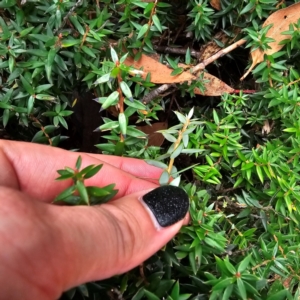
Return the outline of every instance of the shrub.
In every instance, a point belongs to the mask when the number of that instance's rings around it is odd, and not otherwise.
[[[0,133],[5,137],[71,148],[85,148],[83,144],[95,141],[99,152],[143,158],[166,169],[160,179],[161,184],[170,184],[170,174],[175,178],[172,184],[181,185],[189,194],[191,201],[191,222],[167,245],[138,268],[120,276],[74,288],[64,295],[65,299],[243,299],[298,299],[299,295],[299,178],[300,129],[299,114],[299,21],[291,22],[282,42],[283,48],[263,58],[246,80],[240,83],[239,79],[250,61],[248,57],[250,47],[266,52],[273,40],[267,34],[270,27],[263,27],[263,23],[273,12],[298,1],[255,0],[211,1],[202,0],[176,1],[109,0],[99,1],[80,0],[76,2],[51,0],[30,1],[2,0],[0,4],[0,111],[2,126]],[[183,74],[188,66],[196,66],[199,55],[204,61],[213,54],[216,48],[223,49],[240,38],[248,40],[245,48],[235,50],[207,66],[207,70],[238,90],[218,96],[195,96],[195,87],[204,93],[211,83],[202,78],[191,83],[166,85],[166,92],[156,90],[160,86],[151,81],[151,76],[142,77],[136,68],[129,66],[125,59],[131,55],[137,62],[143,54],[161,53],[158,60],[173,69],[173,75]],[[162,146],[150,144],[144,131],[138,124],[151,125],[155,120],[168,122],[168,129],[160,128],[165,140]],[[89,118],[96,109],[103,110]],[[92,127],[87,119],[93,119]],[[93,137],[91,131],[97,128]],[[67,136],[72,140],[66,143]]]

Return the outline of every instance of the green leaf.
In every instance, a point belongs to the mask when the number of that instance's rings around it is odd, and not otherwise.
[[[79,170],[81,166],[82,162],[82,158],[83,157],[79,156],[76,162],[75,166],[77,170]]]
[[[240,273],[243,273],[247,268],[251,260],[251,254],[249,255],[243,259],[240,263],[237,271]]]
[[[264,179],[261,167],[258,165],[256,165],[256,170],[259,178],[262,183],[264,182]]]
[[[171,295],[172,299],[177,300],[179,297],[180,289],[179,285],[179,281],[176,281],[175,286],[174,284],[173,288],[171,292]]]
[[[241,164],[241,159],[240,161],[239,159],[235,161],[232,165],[232,167],[236,167]]]
[[[37,94],[36,93],[35,98],[39,100],[44,100],[51,101],[56,100],[56,97],[46,94]]]
[[[150,165],[163,169],[167,169],[168,167],[167,165],[159,161],[151,160],[152,159],[147,159],[144,161]]]
[[[3,127],[5,128],[7,124],[9,119],[10,113],[9,109],[4,109],[3,113],[2,118]]]
[[[242,278],[237,278],[237,284],[238,290],[240,295],[243,300],[247,300],[247,294],[246,289],[244,283],[241,279]]]
[[[81,40],[79,39],[64,39],[66,40],[62,40],[61,45],[62,48],[72,47],[73,46],[81,43]]]
[[[207,155],[205,157],[208,164],[212,167],[214,166],[214,164],[211,158]]]
[[[47,63],[50,67],[53,63],[57,52],[57,50],[53,48],[49,50],[47,59]]]
[[[75,186],[72,186],[68,188],[62,192],[55,198],[53,202],[56,202],[61,201],[70,196],[75,192],[76,188]]]
[[[50,65],[46,64],[45,67],[46,75],[48,80],[51,84],[53,83],[51,73],[52,75],[52,65]]]
[[[49,82],[52,83],[52,66],[57,52],[56,49],[50,49],[48,54],[47,61],[45,67],[46,75]]]
[[[54,118],[56,118],[57,117],[59,121],[59,122],[64,128],[68,129],[68,125],[66,121],[62,116],[59,115]]]
[[[179,176],[177,177],[170,182],[169,185],[176,186],[178,187],[180,185],[181,177],[182,176]]]
[[[244,14],[248,12],[255,7],[255,2],[249,2],[242,10],[240,13],[240,15]]]
[[[14,69],[15,65],[15,58],[12,56],[10,56],[9,59],[9,69],[10,73],[12,73]]]
[[[65,170],[58,170],[58,174],[59,173],[62,175],[55,179],[58,180],[64,180],[73,178],[74,174],[71,173]]]
[[[32,96],[30,96],[27,103],[27,113],[30,114],[32,112],[35,100],[36,99]]]
[[[141,138],[145,138],[147,135],[143,132],[137,129],[130,125],[128,125],[127,128],[127,135],[132,137]]]
[[[34,95],[34,90],[32,86],[27,80],[26,78],[21,75],[20,74],[21,81],[25,90],[32,96]]]
[[[167,132],[162,132],[162,134],[165,138],[167,141],[168,139],[168,141],[173,143],[177,141],[177,138]]]
[[[179,294],[178,300],[187,300],[191,298],[192,294],[181,294],[180,296]]]
[[[84,182],[78,181],[76,183],[76,187],[82,200],[88,205],[90,204],[89,202],[89,198],[86,188],[83,183]]]
[[[28,49],[21,52],[25,52],[34,56],[43,57],[47,57],[48,53],[48,51],[39,49]]]
[[[144,295],[144,289],[142,286],[135,294],[132,298],[132,300],[141,300]]]
[[[41,85],[37,87],[36,86],[36,90],[35,88],[36,93],[41,93],[41,92],[49,89],[54,85],[52,84],[45,84]]]
[[[86,187],[87,190],[89,195],[97,198],[102,198],[108,196],[110,194],[109,190],[108,190],[104,188],[95,187],[91,186]]]
[[[156,296],[156,295],[149,291],[145,289],[144,290],[144,294],[147,298],[149,300],[160,300],[160,298]]]
[[[191,63],[191,52],[189,47],[188,47],[186,52],[185,59],[185,64],[190,65]]]
[[[227,256],[224,260],[224,263],[229,272],[233,275],[235,275],[237,272],[235,268],[229,261],[228,257]]]
[[[215,109],[213,109],[213,116],[215,124],[217,124],[217,126],[220,122],[218,115]]]
[[[134,59],[134,61],[139,61],[142,55],[142,53],[143,52],[139,51],[135,54]]]
[[[286,132],[297,132],[297,128],[287,128],[282,131]]]
[[[89,73],[82,79],[82,81],[86,81],[89,83],[87,83],[88,85],[91,80],[92,79],[97,75],[94,73]]]
[[[7,8],[17,5],[17,4],[16,0],[2,0],[4,1],[0,1],[0,8]]]
[[[149,27],[149,26],[147,23],[143,25],[140,29],[138,34],[137,39],[139,39],[144,36],[147,31],[148,31]]]
[[[225,289],[228,285],[232,284],[233,280],[232,278],[227,278],[220,280],[217,284],[212,287],[212,290],[215,291],[221,290]]]
[[[48,134],[49,134],[53,132],[58,128],[52,125],[47,125],[44,127],[44,131]]]
[[[124,95],[131,101],[133,101],[133,98],[132,93],[126,82],[122,81],[120,84],[121,89]]]
[[[165,170],[161,175],[159,179],[159,184],[162,185],[167,185],[169,183],[170,177],[169,173]]]
[[[122,156],[124,152],[124,149],[125,145],[124,141],[118,141],[116,144],[114,152],[114,155],[118,156]]]
[[[184,146],[184,148],[188,147],[189,140],[189,136],[190,135],[186,134],[184,135],[183,135],[182,139]],[[199,150],[197,149],[190,149],[193,150]]]
[[[74,55],[74,60],[76,67],[80,69],[82,66],[82,56],[80,52],[76,52]]]
[[[127,121],[126,117],[124,113],[119,113],[118,119],[119,123],[120,129],[121,132],[124,137],[126,136],[127,128]]]
[[[252,162],[248,162],[250,163],[243,163],[241,170],[243,170],[243,171],[251,169],[254,165],[254,163]]]
[[[144,104],[136,100],[130,101],[128,101],[125,97],[125,101],[124,101],[126,105],[128,105],[130,107],[140,110],[146,110],[147,108]]]
[[[170,157],[171,159],[175,159],[176,157],[180,155],[184,147],[183,143],[180,143],[180,144],[173,152]]]
[[[0,108],[6,109],[10,109],[11,107],[11,105],[6,103],[4,103],[0,101]]]
[[[206,150],[203,149],[184,149],[180,152],[186,154],[191,154],[200,153]]]
[[[76,16],[71,16],[73,15],[69,16],[69,18],[74,26],[82,36],[85,34],[85,31],[81,24],[79,22]]]
[[[121,64],[124,63],[124,62],[128,56],[129,53],[124,54],[120,59],[120,62]]]
[[[84,177],[82,176],[91,170],[96,166],[94,165],[89,165],[85,167],[77,174],[78,178]]]
[[[110,106],[115,105],[119,99],[119,95],[118,91],[115,91],[111,93],[103,103],[101,107],[101,110],[103,110],[109,107]]]
[[[175,69],[171,72],[171,76],[176,76],[182,73],[184,70],[182,67],[180,67]]]
[[[206,243],[213,248],[214,248],[220,251],[224,251],[224,247],[221,242],[220,244],[219,242],[207,237],[204,240],[205,244]]]
[[[83,45],[81,49],[88,55],[93,58],[96,58],[96,56],[94,52],[89,48]]]
[[[110,50],[112,59],[115,64],[120,61],[119,60],[119,59],[117,54],[113,47],[111,47]]]
[[[63,117],[69,116],[75,112],[66,110],[65,111],[61,111],[60,110],[59,115]]]
[[[6,23],[0,15],[0,27],[3,33],[5,34],[9,34],[10,32],[8,27]],[[16,1],[14,0],[13,1],[16,3]],[[0,2],[3,3],[3,1]]]
[[[156,14],[152,16],[152,19],[154,24],[161,34],[162,32],[162,27],[159,19]]]
[[[232,297],[232,293],[234,285],[232,284],[230,285],[228,285],[225,289],[223,293],[222,300],[229,300],[230,298],[231,295]]]
[[[281,290],[278,292],[268,296],[266,300],[285,300],[287,296],[288,291],[286,289],[282,289],[284,290]]]
[[[102,167],[104,165],[100,164],[102,165],[98,165],[96,166],[92,169],[86,173],[85,174],[83,177],[85,178],[83,179],[87,179],[92,177],[98,173]]]
[[[95,84],[93,85],[96,85],[104,83],[109,81],[110,77],[110,73],[108,73],[103,75],[93,83]]]
[[[187,121],[186,117],[182,114],[176,111],[173,112],[176,114],[176,115],[178,119],[181,123],[185,124]]]

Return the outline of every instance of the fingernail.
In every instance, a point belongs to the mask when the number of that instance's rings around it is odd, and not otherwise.
[[[183,219],[188,211],[189,205],[189,198],[186,192],[182,189],[178,187],[169,185],[156,188],[143,196],[142,200],[146,205],[154,216],[156,220],[161,227],[166,227],[174,224]]]

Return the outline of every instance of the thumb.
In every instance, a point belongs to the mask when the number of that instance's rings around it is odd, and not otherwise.
[[[184,222],[184,218],[188,212],[189,200],[185,191],[180,188],[172,186],[163,186],[150,191],[143,191],[132,194],[103,205],[91,207],[54,207],[56,223],[61,229],[62,242],[65,253],[64,263],[68,265],[62,269],[69,271],[63,278],[67,279],[64,285],[66,289],[84,282],[103,279],[128,271],[143,262],[166,244],[180,229]]]

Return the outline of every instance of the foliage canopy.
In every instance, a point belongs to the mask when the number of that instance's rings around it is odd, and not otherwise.
[[[1,136],[75,149],[78,144],[65,141],[83,122],[82,110],[91,106],[93,97],[103,118],[96,119],[97,148],[104,153],[143,158],[165,170],[160,180],[161,184],[180,184],[189,194],[191,201],[191,222],[163,249],[148,260],[138,269],[110,279],[81,286],[66,293],[63,299],[210,299],[298,299],[300,295],[299,280],[300,269],[299,242],[300,203],[299,170],[300,137],[299,74],[299,35],[300,21],[289,24],[289,30],[282,33],[288,37],[281,42],[283,48],[269,55],[253,69],[252,76],[241,83],[239,79],[247,66],[251,66],[248,49],[266,51],[273,40],[266,35],[270,27],[263,27],[263,22],[274,12],[298,1],[256,0],[209,1],[205,0],[172,1],[112,0],[97,1],[81,0],[77,2],[65,0],[1,0],[0,5],[0,106]],[[175,77],[186,69],[181,64],[196,66],[199,58],[209,41],[218,49],[224,48],[240,38],[247,40],[246,47],[232,52],[208,66],[207,70],[240,91],[216,97],[195,95],[195,87],[206,93],[203,77],[190,83],[175,84],[145,102],[146,97],[160,86],[151,82],[151,75],[141,78],[139,71],[126,64],[126,58],[131,55],[137,60],[144,54],[161,54],[157,60],[169,66]],[[162,146],[150,144],[146,134],[138,124],[148,125],[157,121],[168,122],[168,128],[159,130],[165,139]],[[77,95],[92,94],[84,104]],[[113,186],[108,186],[106,193],[113,193]],[[80,180],[77,188],[85,191]],[[250,89],[256,92],[249,94],[244,91]]]

